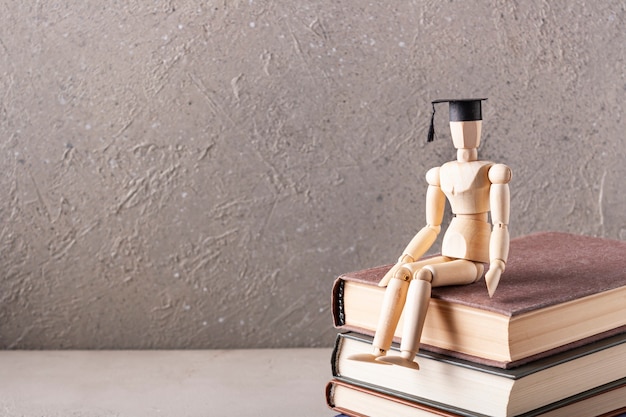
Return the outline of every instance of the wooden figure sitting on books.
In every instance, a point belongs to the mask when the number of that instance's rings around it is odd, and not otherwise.
[[[489,263],[489,269],[485,277],[488,293],[492,296],[505,269],[509,246],[508,228],[510,205],[510,196],[508,184],[511,178],[511,169],[505,165],[478,160],[477,149],[480,143],[482,121],[481,106],[482,99],[463,99],[459,100],[437,100],[432,102],[432,115],[428,141],[433,141],[435,107],[437,103],[448,102],[451,134],[454,146],[457,150],[457,159],[427,171],[426,216],[427,225],[420,230],[410,242],[397,262],[381,280],[379,286],[387,286],[373,343],[373,354],[354,355],[349,359],[395,364],[420,369],[414,358],[419,348],[421,334],[431,295],[431,287],[474,283],[484,274],[484,264]],[[432,246],[441,230],[446,197],[449,201],[454,216],[443,238],[441,256],[419,260]],[[404,325],[399,356],[386,356],[403,309],[404,313]],[[491,210],[492,229],[488,221],[488,214]]]

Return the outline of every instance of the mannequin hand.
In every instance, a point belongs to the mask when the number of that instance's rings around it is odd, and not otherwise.
[[[505,267],[505,263],[498,259],[494,259],[496,260],[491,261],[489,269],[485,276],[485,280],[487,285],[488,292],[490,297],[492,297],[499,283],[501,275],[504,271]]]
[[[379,282],[378,285],[380,287],[386,287],[391,279],[392,279],[396,272],[402,265],[402,263],[398,262],[389,270]]]

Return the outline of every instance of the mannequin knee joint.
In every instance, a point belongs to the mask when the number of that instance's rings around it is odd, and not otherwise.
[[[399,268],[395,271],[394,277],[395,279],[399,279],[405,281],[409,281],[411,278],[411,271],[407,268],[403,266]]]
[[[428,282],[432,282],[433,278],[433,271],[428,268],[429,267],[424,267],[415,273],[414,279],[419,280],[427,281]]]

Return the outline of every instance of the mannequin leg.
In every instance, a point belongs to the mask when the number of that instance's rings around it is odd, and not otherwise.
[[[405,304],[407,292],[411,275],[409,271],[405,268],[399,268],[392,279],[388,283],[384,296],[378,323],[373,343],[373,349],[372,354],[359,354],[351,355],[349,359],[368,362],[373,362],[377,357],[385,355],[391,345],[394,334]]]
[[[371,355],[365,354],[352,355],[350,359],[365,361],[372,361],[378,357],[384,356],[391,346],[392,341],[401,315],[405,305],[409,284],[416,271],[420,270],[426,265],[443,263],[450,260],[450,258],[440,256],[430,258],[410,263],[398,265],[392,277],[389,281],[386,289],[373,342],[373,350]]]
[[[400,365],[419,370],[418,364],[413,360],[419,349],[422,331],[431,295],[431,288],[435,286],[469,284],[480,278],[483,272],[483,265],[465,260],[454,260],[449,262],[426,266],[416,273],[410,285],[406,299],[406,307],[402,341],[400,347],[401,355],[381,357],[377,359],[378,361]]]
[[[379,356],[385,354],[391,346],[392,340],[406,301],[407,291],[409,287],[409,280],[394,278],[390,282],[386,290],[382,305],[376,332],[373,341],[374,355]]]
[[[428,266],[417,272],[415,279],[411,281],[408,292],[403,331],[403,335],[400,348],[401,352],[400,356],[387,356],[376,359],[381,362],[400,365],[411,368],[419,369],[418,364],[412,360],[419,349],[419,344],[424,323],[431,295],[431,284],[432,274]]]

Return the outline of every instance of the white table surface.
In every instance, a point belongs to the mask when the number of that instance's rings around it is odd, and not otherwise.
[[[0,416],[33,417],[80,417],[207,416],[211,417],[230,416],[274,416],[328,417],[337,415],[325,405],[324,389],[331,376],[330,349],[280,349],[276,350],[106,351],[0,351]]]

